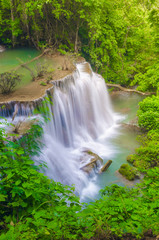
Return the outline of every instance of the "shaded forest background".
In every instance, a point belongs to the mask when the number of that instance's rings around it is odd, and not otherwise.
[[[16,47],[17,46],[31,46],[39,49],[43,49],[49,47],[60,49],[61,53],[70,52],[80,52],[91,64],[96,72],[102,74],[106,81],[114,83],[119,83],[125,86],[129,85],[134,86],[138,85],[138,90],[144,91],[151,90],[157,90],[158,86],[158,74],[156,70],[159,69],[158,55],[159,55],[159,0],[117,0],[113,1],[109,0],[87,0],[40,0],[36,1],[32,0],[0,0],[0,44]]]

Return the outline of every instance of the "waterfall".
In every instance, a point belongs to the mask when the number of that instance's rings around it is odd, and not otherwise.
[[[75,185],[76,193],[83,199],[86,197],[94,197],[97,193],[99,189],[96,183],[97,173],[100,167],[100,162],[97,167],[89,174],[82,170],[82,166],[90,162],[91,157],[85,154],[86,150],[88,150],[99,154],[99,156],[108,158],[111,152],[111,147],[104,144],[102,139],[108,138],[113,134],[113,130],[115,126],[115,116],[112,109],[108,93],[104,79],[99,75],[93,72],[89,64],[85,62],[86,63],[77,64],[77,69],[73,74],[68,76],[61,80],[53,81],[53,88],[48,90],[45,97],[51,98],[51,102],[49,101],[44,102],[47,116],[50,120],[43,125],[44,131],[43,140],[44,146],[41,150],[41,155],[37,158],[47,163],[47,168],[45,174],[54,180],[62,183],[66,185]],[[27,103],[23,102],[19,103],[13,102],[5,104],[8,107],[1,107],[0,114],[11,119],[11,117],[16,110],[17,114],[17,119],[21,116],[31,115],[35,106],[41,105],[42,98],[32,102]]]
[[[104,148],[107,155],[108,149],[100,143],[99,139],[101,136],[110,134],[110,129],[115,125],[114,117],[104,79],[100,75],[93,73],[88,63],[77,64],[77,70],[71,78],[70,76],[63,81],[56,81],[55,84],[53,98],[53,105],[47,102],[47,107],[49,110],[49,117],[50,121],[44,126],[44,135],[43,139],[45,146],[43,149],[41,158],[47,163],[48,168],[46,173],[49,177],[68,185],[74,184],[77,192],[81,196],[85,195],[85,193],[91,197],[97,192],[98,188],[95,183],[94,178],[96,178],[96,174],[92,172],[91,176],[83,172],[81,169],[83,162],[85,149],[94,151],[94,152],[99,153],[100,148]],[[86,162],[90,160],[87,157]]]

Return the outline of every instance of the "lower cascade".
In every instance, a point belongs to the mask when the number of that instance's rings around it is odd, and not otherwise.
[[[77,64],[75,72],[61,80],[53,81],[53,88],[47,91],[46,96],[52,101],[43,101],[46,97],[28,103],[22,102],[18,103],[14,102],[7,103],[5,108],[1,107],[0,112],[2,116],[6,117],[11,121],[16,113],[16,121],[29,115],[32,114],[34,108],[43,102],[46,114],[49,119],[43,126],[44,130],[43,139],[44,146],[41,150],[41,155],[36,158],[41,160],[47,164],[45,174],[54,180],[70,186],[74,184],[75,188],[76,194],[80,196],[81,202],[87,198],[94,198],[98,192],[99,188],[96,180],[102,168],[103,162],[101,158],[108,159],[112,156],[112,152],[114,151],[109,143],[109,138],[113,136],[116,132],[116,114],[113,113],[108,93],[104,79],[99,75],[93,72],[89,64],[85,62],[83,63]],[[92,152],[95,157],[92,161],[92,155],[87,153]],[[91,160],[93,163],[93,168],[90,168]],[[99,160],[94,160],[99,155]]]
[[[102,139],[111,135],[115,125],[115,116],[113,113],[105,83],[103,78],[100,75],[93,73],[88,63],[82,63],[77,65],[77,70],[72,77],[66,78],[62,81],[56,81],[53,96],[53,105],[47,102],[47,106],[49,110],[49,120],[44,127],[44,134],[43,139],[45,147],[42,150],[41,159],[47,163],[48,168],[46,172],[47,175],[55,180],[67,185],[75,185],[76,192],[80,195],[81,199],[88,197],[93,197],[99,190],[95,180],[97,175],[96,173],[97,169],[95,169],[89,174],[83,171],[83,165],[85,165],[89,162],[91,157],[85,156],[85,151],[92,151],[103,157],[109,155],[109,149],[103,144]],[[98,168],[101,167],[100,161]]]

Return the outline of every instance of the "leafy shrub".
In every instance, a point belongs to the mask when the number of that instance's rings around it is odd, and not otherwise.
[[[144,239],[144,235],[150,228],[155,236],[159,231],[158,218],[159,220],[159,192],[157,191],[159,187],[159,168],[149,169],[143,180],[136,188],[120,187],[116,185],[104,188],[101,192],[101,198],[90,204],[82,207],[77,196],[74,195],[74,188],[57,183],[47,178],[44,174],[39,172],[42,170],[43,163],[36,167],[33,161],[30,157],[36,155],[40,152],[40,141],[38,140],[42,134],[42,128],[35,124],[25,137],[16,142],[11,142],[4,137],[5,135],[4,131],[0,128],[0,214],[1,218],[0,223],[0,240],[17,239],[19,240],[24,239],[29,240],[36,239],[41,240],[60,239],[122,239],[124,235],[132,239],[135,237],[138,239]],[[158,134],[153,130],[147,135],[151,140],[156,141]],[[140,156],[144,157],[144,153]]]
[[[100,199],[91,204],[85,208],[81,214],[85,222],[89,220],[89,224],[90,232],[94,232],[94,239],[125,239],[121,236],[128,234],[132,234],[126,239],[135,239],[131,236],[133,236],[137,239],[141,239],[148,229],[152,229],[154,234],[158,234],[159,230],[158,221],[159,214],[158,207],[159,199],[158,201],[159,192],[155,193],[155,192],[159,186],[159,176],[158,174],[159,168],[147,171],[150,176],[150,183],[153,184],[151,193],[151,184],[148,185],[149,177],[145,177],[140,185],[136,188],[121,187],[116,185],[112,185],[111,187],[105,187],[101,192],[102,195]],[[146,189],[143,188],[146,184]]]
[[[57,183],[47,178],[44,174],[39,172],[42,166],[43,165],[35,166],[33,160],[31,160],[30,155],[35,155],[39,149],[37,140],[33,142],[33,139],[39,137],[42,133],[38,126],[34,126],[34,127],[29,134],[18,142],[11,142],[2,136],[4,135],[2,129],[0,133],[0,213],[1,218],[0,227],[0,239],[64,239],[73,239],[76,234],[78,226],[76,212],[82,209],[81,208],[78,197],[73,194],[74,188],[64,186],[60,183]],[[78,232],[80,237],[82,233],[82,227]]]
[[[47,77],[47,83],[49,83],[52,79],[53,81],[53,77],[51,75]]]
[[[48,67],[45,63],[39,62],[37,62],[35,68],[37,73],[37,77],[43,77],[48,71]]]
[[[131,161],[136,168],[143,172],[147,171],[147,169],[152,168],[156,166],[159,166],[159,140],[158,142],[159,136],[159,97],[157,96],[151,96],[153,97],[148,97],[142,101],[139,105],[140,107],[138,111],[138,122],[140,126],[141,127],[147,130],[147,135],[142,135],[139,140],[141,141],[142,145],[134,151],[137,153],[133,155],[132,154]]]
[[[139,85],[137,89],[144,92],[145,91],[155,91],[159,90],[159,62],[154,62],[156,63],[146,68],[146,72],[145,73],[141,73],[141,72],[136,75],[133,80],[132,85],[138,84]]]
[[[126,159],[128,162],[132,164],[134,162],[133,155],[128,155]]]
[[[45,86],[48,84],[46,83],[42,81],[41,80],[40,85]]]
[[[20,75],[15,73],[16,72],[6,72],[1,74],[0,75],[0,88],[2,93],[4,94],[8,94],[12,91],[14,90],[14,89],[21,80]]]
[[[140,101],[139,107],[138,114],[137,112],[138,118],[138,120],[139,126],[147,130],[156,129],[158,128],[159,130],[159,97],[153,96],[152,97],[148,97],[141,102]]]
[[[159,140],[158,142],[159,136],[159,131],[158,131],[153,130],[149,131],[147,135],[141,137],[142,143],[142,145],[134,151],[137,153],[133,155],[132,154],[131,161],[133,161],[133,165],[139,169],[140,171],[144,171],[149,168],[156,167],[154,166],[159,166]]]

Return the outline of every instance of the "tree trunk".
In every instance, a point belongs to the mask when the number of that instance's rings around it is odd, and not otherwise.
[[[79,25],[79,21],[78,21],[76,30],[75,43],[75,53],[78,53],[78,37]]]
[[[16,43],[16,38],[14,34],[14,12],[13,8],[14,8],[13,0],[11,0],[10,4],[11,8],[11,18],[12,24],[11,28],[12,34],[12,44],[14,48]]]
[[[122,91],[128,92],[132,92],[137,93],[141,95],[148,95],[146,96],[152,95],[157,93],[154,92],[145,92],[147,93],[139,91],[138,90],[125,88],[121,86],[118,84],[112,84],[106,83],[107,87],[112,87],[120,89]]]
[[[23,8],[22,12],[22,16],[24,20],[23,21],[25,25],[24,26],[26,30],[27,35],[27,39],[29,43],[29,45],[31,45],[30,32],[28,21],[28,17],[26,12],[25,1],[26,0],[22,0],[22,8]]]

